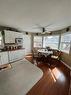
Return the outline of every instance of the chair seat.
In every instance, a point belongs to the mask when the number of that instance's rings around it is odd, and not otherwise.
[[[33,57],[34,55],[34,58],[39,56],[38,55],[37,53],[34,53]]]
[[[52,55],[51,58],[56,59],[58,59],[58,56],[56,56]]]

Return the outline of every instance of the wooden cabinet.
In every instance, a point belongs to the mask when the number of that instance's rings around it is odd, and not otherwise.
[[[23,34],[21,33],[16,32],[7,30],[5,30],[5,43],[15,43],[15,38],[23,38]]]
[[[9,63],[8,58],[8,52],[2,52],[2,64],[6,64]]]
[[[9,58],[10,62],[11,62],[24,58],[25,54],[25,53],[24,49],[19,49],[21,50],[9,51]]]
[[[9,60],[10,62],[14,61],[14,52],[13,51],[9,51]]]
[[[5,43],[15,43],[14,35],[12,31],[6,31],[5,29]]]
[[[6,64],[10,62],[16,61],[20,59],[24,58],[25,54],[25,50],[24,49],[20,49],[20,50],[9,51],[5,52],[0,52],[0,65]]]
[[[0,55],[0,65],[6,64],[9,63],[8,56],[8,52],[1,52]]]
[[[0,55],[0,65],[2,65],[2,56],[1,58],[2,54],[1,52]]]
[[[5,31],[5,43],[10,43],[10,32],[9,31]]]

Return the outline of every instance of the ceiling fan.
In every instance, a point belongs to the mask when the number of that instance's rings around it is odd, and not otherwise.
[[[38,24],[35,25],[37,26],[33,28],[36,29],[40,29],[41,30],[41,34],[49,33],[50,34],[52,32],[48,31],[50,32],[46,32],[49,26],[53,24],[45,25],[47,26],[42,26]]]

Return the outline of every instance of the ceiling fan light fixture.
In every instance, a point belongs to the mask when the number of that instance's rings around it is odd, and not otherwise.
[[[50,34],[53,32],[48,31],[50,32],[46,32]]]
[[[50,34],[51,36],[52,32],[48,31],[50,32],[43,32],[40,34]]]
[[[41,26],[40,24],[36,24],[37,28],[36,26],[36,29],[40,29],[42,33],[40,34],[47,34],[45,33],[50,34],[52,34],[52,32],[46,32],[49,26],[53,24],[50,24],[46,26]]]
[[[40,34],[45,34],[47,32],[43,32]]]

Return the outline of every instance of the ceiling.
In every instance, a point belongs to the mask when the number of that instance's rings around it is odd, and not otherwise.
[[[37,27],[37,24],[43,26],[49,25],[50,24],[49,28],[48,26],[48,31],[46,32],[50,31],[59,30],[66,27],[71,25],[71,0],[0,0],[0,25],[5,25],[18,28],[19,29],[24,31],[33,32],[41,32],[41,30],[39,29],[34,28]]]

